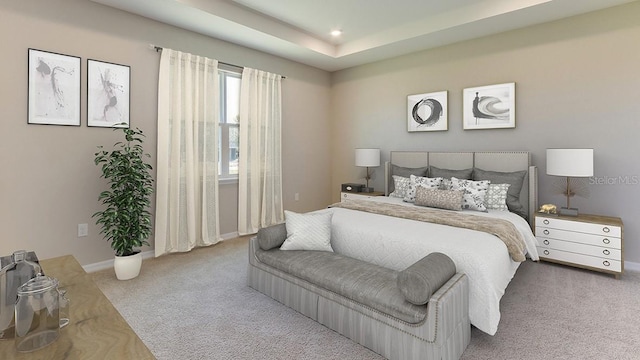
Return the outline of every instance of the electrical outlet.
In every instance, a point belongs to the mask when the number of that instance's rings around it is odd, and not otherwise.
[[[294,199],[295,201],[299,201],[299,193],[295,193],[294,195]]]
[[[78,224],[78,237],[84,237],[88,236],[88,224],[84,223],[82,224]]]

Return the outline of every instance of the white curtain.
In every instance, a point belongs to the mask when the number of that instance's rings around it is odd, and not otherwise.
[[[218,64],[216,60],[164,48],[160,60],[158,100],[157,178],[155,232],[155,255],[159,256],[166,253],[188,251],[197,246],[205,246],[214,244],[220,241],[218,221],[218,140],[219,99]]]
[[[281,88],[282,76],[245,67],[242,74],[239,127],[240,131],[239,146],[239,176],[238,233],[243,235],[256,233],[259,229],[273,224],[280,223],[284,220],[282,196],[281,135]]]

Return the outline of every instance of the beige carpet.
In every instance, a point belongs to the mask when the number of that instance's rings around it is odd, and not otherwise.
[[[145,261],[140,277],[127,281],[117,281],[111,269],[93,274],[94,280],[158,359],[383,359],[380,356],[246,286],[247,256],[247,238],[239,238],[184,254],[176,254]],[[497,334],[491,337],[473,328],[471,342],[462,359],[640,359],[640,273],[628,272],[619,280],[607,275],[552,264],[528,262],[521,266],[501,302],[502,318]]]

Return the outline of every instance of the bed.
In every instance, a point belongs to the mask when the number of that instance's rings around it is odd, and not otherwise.
[[[514,260],[506,244],[495,235],[475,230],[426,222],[335,206],[325,210],[333,213],[332,222],[331,245],[336,252],[358,259],[400,271],[432,252],[442,252],[452,258],[458,270],[467,274],[470,285],[470,300],[469,313],[471,324],[487,334],[495,335],[500,319],[500,299],[522,260]],[[383,207],[382,203],[388,203],[392,206],[419,207],[392,196],[393,172],[406,174],[407,169],[433,168],[443,173],[468,169],[477,169],[480,174],[512,173],[525,171],[521,188],[516,200],[522,205],[518,214],[512,211],[489,210],[485,212],[466,210],[453,212],[449,210],[434,210],[442,212],[442,218],[446,218],[455,213],[467,213],[486,218],[491,218],[490,222],[499,222],[501,218],[512,224],[524,242],[523,255],[537,261],[536,241],[530,226],[536,207],[537,190],[536,177],[536,168],[530,164],[530,153],[524,152],[390,152],[390,162],[385,164],[385,196],[375,197],[378,207]]]

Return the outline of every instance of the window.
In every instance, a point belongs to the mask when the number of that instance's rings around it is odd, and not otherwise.
[[[239,149],[239,122],[240,94],[241,74],[224,70],[219,70],[220,88],[220,109],[218,165],[218,173],[221,180],[228,179],[237,179],[238,173]]]

